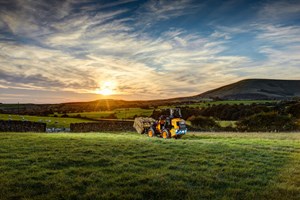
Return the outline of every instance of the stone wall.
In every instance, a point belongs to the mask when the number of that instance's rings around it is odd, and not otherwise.
[[[25,121],[9,120],[0,120],[0,132],[45,132],[46,130],[46,123],[33,122],[29,121]]]
[[[131,121],[98,121],[100,122],[86,123],[71,123],[70,126],[70,131],[73,132],[96,132],[115,131],[136,131],[133,127],[133,122]]]

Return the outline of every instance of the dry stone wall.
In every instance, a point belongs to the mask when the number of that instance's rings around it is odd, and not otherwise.
[[[115,131],[135,131],[135,129],[133,127],[133,122],[129,121],[98,121],[100,122],[86,123],[71,123],[70,127],[70,131],[73,132],[96,132]]]
[[[0,132],[45,132],[46,130],[46,123],[33,122],[29,121],[25,121],[9,120],[0,120]]]

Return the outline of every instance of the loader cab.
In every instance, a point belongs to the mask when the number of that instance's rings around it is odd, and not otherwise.
[[[186,125],[185,121],[177,121],[176,124],[179,129],[186,129],[187,128]]]
[[[170,108],[170,116],[171,120],[173,118],[182,118],[182,116],[180,108]]]
[[[168,129],[168,130],[172,128],[172,124],[171,120],[172,120],[170,117],[162,115],[159,119],[158,122],[159,127],[158,128],[159,130]]]

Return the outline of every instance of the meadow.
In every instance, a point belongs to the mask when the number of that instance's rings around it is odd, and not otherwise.
[[[0,120],[17,120],[26,121],[43,122],[47,124],[47,128],[69,128],[71,123],[93,122],[98,120],[107,119],[129,120],[133,121],[136,116],[150,117],[153,113],[154,107],[144,108],[134,107],[136,108],[120,108],[108,111],[79,112],[75,113],[67,113],[68,117],[64,117],[63,114],[56,113],[48,115],[47,117],[26,115],[0,114]],[[237,100],[226,100],[224,101],[205,101],[197,103],[176,105],[180,107],[202,108],[214,105],[226,104],[230,105],[239,104],[249,105],[254,103],[258,104],[273,103],[278,101],[266,100],[245,100],[241,101]],[[5,104],[0,104],[0,109],[9,108],[22,108],[25,106],[35,106],[31,105]],[[216,121],[222,127],[231,126],[235,127],[236,121],[223,121]],[[177,107],[174,105],[172,106],[159,106],[155,109],[167,109],[171,107]]]
[[[120,109],[115,109],[111,111],[102,111],[86,112],[72,113],[68,113],[68,116],[71,117],[78,117],[78,115],[83,118],[95,120],[108,119],[110,119],[112,115],[114,115],[116,119],[132,119],[136,116],[143,116],[147,117],[152,115],[153,109],[132,108],[118,108]],[[56,114],[58,113],[54,114],[56,115],[59,117],[60,117],[64,114]]]
[[[111,115],[115,113],[112,111],[100,111],[96,112],[88,112],[72,113],[68,113],[68,116],[71,117],[75,118],[79,116],[80,114],[80,117],[85,118],[98,120],[104,118],[109,118],[110,114]],[[64,114],[54,114],[57,115],[59,117],[60,117]]]
[[[68,116],[73,117],[79,116],[78,115],[79,113],[81,117],[98,120],[101,119],[110,118],[110,117],[113,113],[117,119],[131,119],[135,117],[136,116],[151,116],[153,109],[132,108],[131,108],[119,108],[121,109],[116,109],[112,111],[106,111],[90,112],[72,113],[68,113]],[[62,115],[57,115],[60,116]]]
[[[149,138],[143,135],[129,132],[125,133],[4,133],[0,133],[0,199],[176,199],[300,199],[300,133],[190,133],[179,140],[155,138]]]
[[[71,113],[67,113],[69,117],[76,117],[79,115],[85,118],[98,120],[104,118],[110,118],[113,113],[117,119],[131,119],[135,117],[136,116],[141,116],[148,117],[152,115],[153,111],[155,108],[151,107],[146,109],[137,107],[133,108],[120,108],[108,111],[103,111],[85,112]],[[156,109],[168,109],[171,107],[181,107],[202,108],[214,105],[226,104],[231,105],[239,104],[250,105],[255,103],[256,104],[262,104],[278,102],[279,101],[271,100],[225,100],[221,101],[205,101],[197,103],[185,104],[184,103],[179,105],[169,106],[158,106]],[[60,114],[56,113],[54,114],[60,117],[64,114]]]
[[[279,101],[275,100],[222,100],[220,101],[205,101],[197,103],[188,104],[184,104],[181,106],[187,106],[193,108],[197,107],[201,108],[210,106],[215,105],[225,104],[232,105],[237,105],[241,104],[245,105],[258,104],[275,103]],[[165,106],[161,106],[161,108],[168,108]]]
[[[70,118],[68,117],[64,118],[58,117],[46,117],[38,116],[22,115],[4,114],[0,114],[0,120],[9,120],[28,121],[47,123],[47,128],[69,128],[71,123],[78,123],[89,122],[93,122],[93,120],[87,119]]]

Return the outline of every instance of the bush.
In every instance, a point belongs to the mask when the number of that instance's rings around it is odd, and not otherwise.
[[[191,122],[191,124],[192,126],[198,128],[202,130],[208,130],[212,131],[213,130],[217,130],[221,128],[219,125],[220,124],[217,124],[213,118],[206,117],[202,116],[196,116],[198,117],[193,116],[187,119]]]
[[[288,131],[292,131],[297,129],[297,126],[294,119],[289,116],[285,115],[279,115],[279,114],[275,112],[272,112],[268,113],[260,113],[249,117],[237,122],[237,129],[241,131],[262,131],[269,132]]]
[[[70,117],[65,113],[62,115],[60,116],[63,118]]]
[[[139,107],[142,109],[149,109],[151,108],[147,105],[143,105]]]
[[[116,115],[113,113],[109,115],[106,117],[109,119],[118,119]]]
[[[294,104],[288,107],[287,109],[287,113],[291,114],[293,117],[300,118],[300,103],[296,103],[298,104]]]

